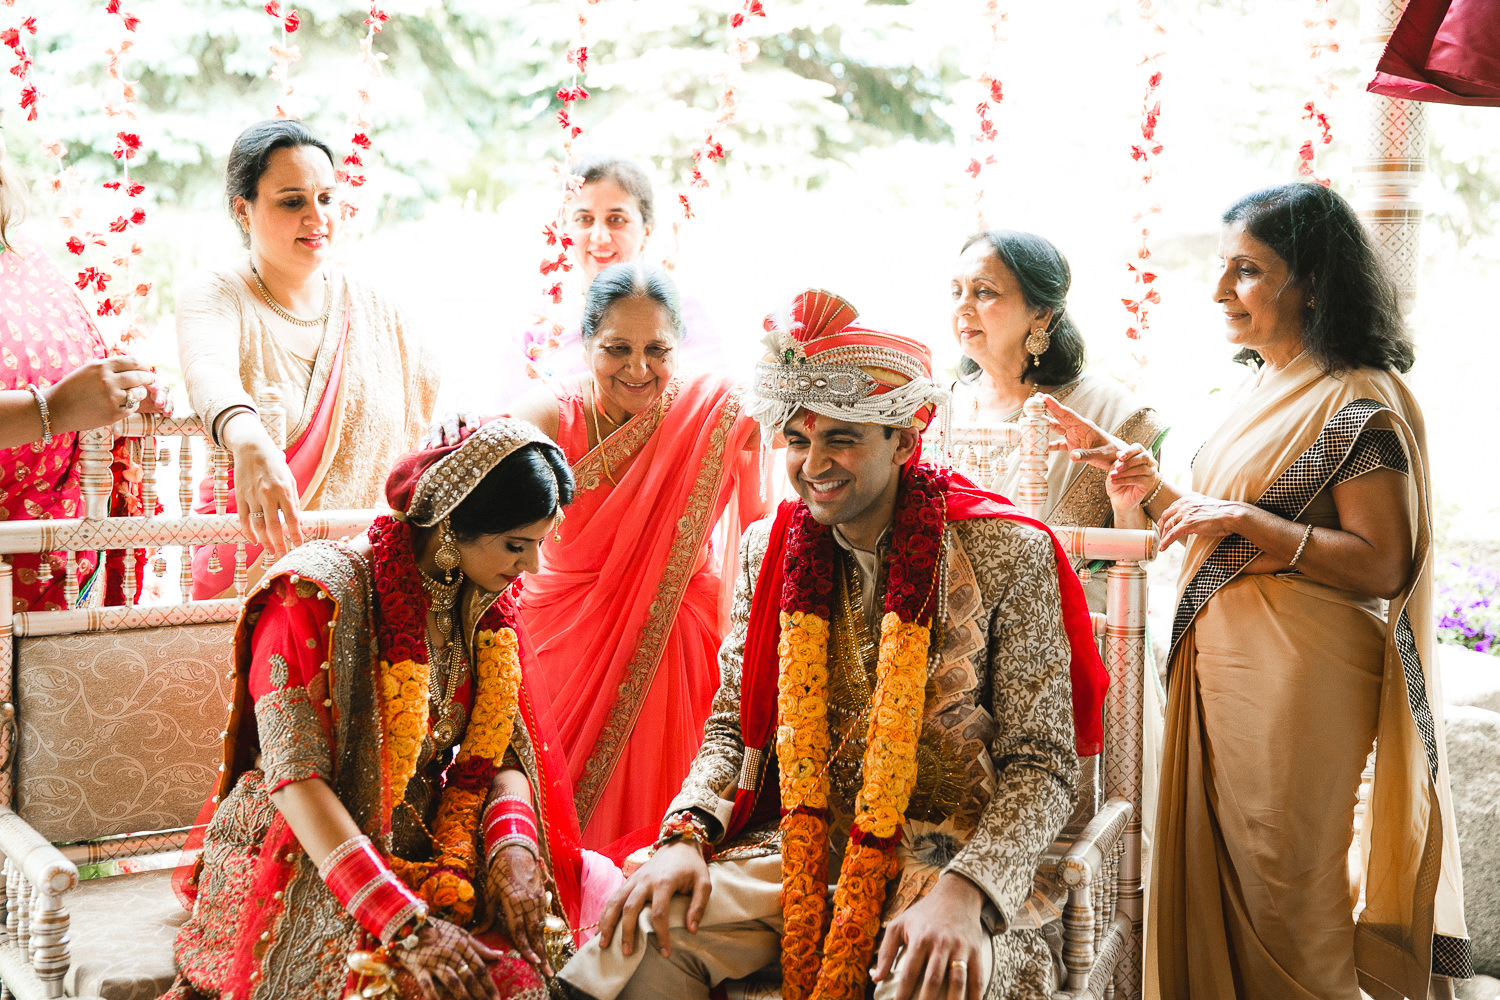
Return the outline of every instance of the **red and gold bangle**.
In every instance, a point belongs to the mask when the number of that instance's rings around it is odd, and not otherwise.
[[[385,944],[409,937],[425,922],[428,907],[395,874],[367,836],[361,835],[346,841],[334,849],[319,866],[320,877],[353,918],[366,930]]]
[[[534,811],[529,800],[518,796],[504,795],[494,799],[486,806],[483,818],[483,840],[487,862],[492,861],[499,852],[508,846],[522,846],[532,853],[534,857],[540,858],[538,830]]]
[[[706,825],[702,819],[692,810],[685,810],[667,816],[663,823],[654,848],[658,849],[678,839],[696,843],[707,860],[713,853],[713,844]]]

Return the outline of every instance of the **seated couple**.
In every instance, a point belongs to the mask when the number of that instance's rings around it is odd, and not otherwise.
[[[920,343],[853,324],[854,310],[826,292],[799,296],[788,331],[772,332],[776,360],[759,366],[752,415],[788,440],[788,470],[800,496],[747,533],[730,634],[721,651],[722,682],[699,754],[663,826],[659,849],[627,882],[604,858],[582,849],[556,732],[517,611],[515,578],[531,571],[575,485],[559,450],[530,424],[502,417],[457,442],[403,458],[386,484],[392,510],[356,545],[314,542],[285,557],[251,595],[237,639],[236,693],[200,863],[183,870],[179,888],[195,909],[177,938],[175,999],[272,997],[539,998],[562,990],[595,997],[708,997],[711,986],[781,960],[787,996],[864,997],[873,964],[878,997],[1044,997],[1052,988],[1052,962],[1038,932],[1010,926],[1030,892],[1034,867],[1073,807],[1078,752],[1098,752],[1104,681],[1080,584],[1047,529],[959,477],[918,464],[922,433],[942,395]]]

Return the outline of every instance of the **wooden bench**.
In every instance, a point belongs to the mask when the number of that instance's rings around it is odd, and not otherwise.
[[[0,855],[3,859],[3,921],[0,925],[0,995],[26,999],[61,996],[143,1000],[159,996],[175,978],[171,941],[186,915],[170,888],[172,869],[216,777],[231,685],[233,635],[247,580],[243,539],[237,516],[224,514],[229,457],[222,449],[207,447],[199,420],[134,415],[109,428],[87,434],[80,447],[85,518],[0,523]],[[106,549],[176,549],[182,594],[191,594],[189,545],[235,542],[237,598],[106,608],[79,599],[73,554]],[[196,464],[214,470],[217,515],[107,518],[110,452],[116,437],[133,439],[149,474],[166,454],[156,435],[177,437],[177,501],[191,511]],[[9,555],[22,552],[66,552],[68,610],[13,614]],[[346,537],[367,527],[375,511],[338,511],[307,515],[308,538]],[[273,437],[279,441],[281,409],[273,397],[258,400]],[[126,558],[123,582],[127,595],[135,590],[135,560]],[[120,872],[80,881],[78,866]],[[155,508],[155,477],[148,474],[147,511]],[[191,461],[195,438],[203,461]]]

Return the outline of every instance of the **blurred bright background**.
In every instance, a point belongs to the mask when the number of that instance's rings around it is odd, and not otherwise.
[[[640,160],[656,180],[657,222],[649,253],[674,259],[679,287],[703,307],[724,355],[745,372],[759,353],[760,319],[803,286],[827,287],[849,299],[869,321],[926,339],[944,367],[955,364],[948,282],[961,242],[979,223],[1035,231],[1056,242],[1074,267],[1070,307],[1088,338],[1093,364],[1130,382],[1171,420],[1166,469],[1180,478],[1244,369],[1230,363],[1211,289],[1221,209],[1246,191],[1296,178],[1296,149],[1313,134],[1301,111],[1312,98],[1332,117],[1333,145],[1319,148],[1317,170],[1350,199],[1366,104],[1355,0],[1165,0],[1156,6],[1161,33],[1149,31],[1135,0],[1014,3],[993,44],[983,0],[769,0],[745,30],[755,57],[743,65],[726,52],[732,1],[606,0],[596,4],[482,0],[394,0],[373,49],[389,57],[370,86],[368,183],[351,194],[362,209],[341,236],[347,261],[380,277],[423,323],[446,366],[442,408],[497,409],[497,374],[522,367],[517,337],[544,304],[542,227],[558,210],[562,133],[554,121],[581,10],[587,17],[589,99],[576,105],[577,153],[613,152]],[[268,79],[278,24],[251,0],[125,0],[140,21],[120,64],[137,100],[134,123],[105,115],[121,86],[106,74],[106,52],[125,36],[98,0],[18,0],[0,11],[0,29],[34,14],[31,76],[43,95],[36,122],[21,121],[13,75],[4,83],[6,142],[33,182],[32,236],[70,268],[59,213],[112,213],[97,185],[120,172],[110,152],[121,127],[141,135],[146,223],[133,232],[145,251],[131,279],[154,283],[138,310],[146,335],[132,347],[174,373],[173,291],[199,267],[242,252],[223,206],[222,165],[235,134],[276,107],[281,87]],[[1500,111],[1434,105],[1419,297],[1411,320],[1420,352],[1411,380],[1426,409],[1441,536],[1446,555],[1500,567],[1500,476],[1486,436],[1496,428],[1500,278]],[[289,107],[344,152],[364,78],[359,58],[368,1],[303,0]],[[1139,294],[1126,272],[1147,224],[1161,299],[1143,339],[1131,341],[1121,299]],[[727,153],[700,190],[685,181],[725,80],[736,86],[738,120],[715,133]],[[1143,95],[1152,67],[1162,72],[1156,177],[1145,192],[1130,147],[1139,142]],[[66,200],[47,189],[58,164],[41,153],[48,141],[63,141],[81,192]],[[986,69],[1003,83],[1004,101],[990,110],[998,140],[975,147]],[[1308,20],[1327,12],[1338,49],[1310,59]],[[976,152],[996,159],[975,181],[965,169]],[[696,212],[673,237],[681,192]]]

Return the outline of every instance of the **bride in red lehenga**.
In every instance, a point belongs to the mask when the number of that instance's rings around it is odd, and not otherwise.
[[[538,550],[573,496],[573,480],[560,449],[528,423],[498,418],[453,445],[409,454],[390,473],[385,494],[395,514],[377,518],[366,538],[354,544],[311,542],[284,558],[250,596],[236,638],[236,679],[220,783],[208,805],[201,860],[178,871],[177,888],[193,911],[173,949],[180,973],[169,998],[342,998],[352,991],[386,986],[403,998],[547,998],[546,976],[567,956],[620,877],[611,864],[579,847],[576,820],[545,692],[540,690],[515,599],[522,573],[536,570]]]

